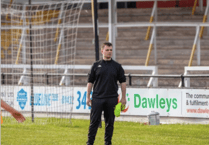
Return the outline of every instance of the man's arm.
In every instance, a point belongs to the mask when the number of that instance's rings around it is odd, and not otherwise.
[[[91,103],[90,95],[92,88],[93,85],[95,80],[95,73],[94,69],[95,63],[94,63],[91,68],[88,79],[87,88],[87,97],[86,104],[89,106],[93,105]]]
[[[91,83],[87,83],[87,99],[86,104],[89,106],[91,106],[91,102],[90,95],[92,88],[93,84]]]
[[[126,82],[125,82],[121,83],[121,85],[122,97],[120,101],[124,106],[126,103]]]
[[[5,109],[6,111],[10,112],[13,117],[19,122],[24,122],[25,121],[25,117],[19,112],[12,107],[7,104],[7,103],[2,100],[1,101],[1,107]]]

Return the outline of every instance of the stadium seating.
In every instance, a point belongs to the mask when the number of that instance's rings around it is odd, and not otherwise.
[[[196,28],[192,27],[159,27],[157,30],[157,41],[158,63],[157,65],[159,69],[158,72],[160,74],[184,74],[184,67],[188,65],[196,31]],[[118,36],[116,39],[116,57],[117,61],[124,65],[144,65],[149,45],[149,40],[145,41],[144,39],[146,35],[147,27],[137,27],[135,28],[118,28]],[[94,36],[93,29],[85,29],[79,28],[78,31],[77,47],[76,60],[76,64],[86,64],[90,65],[95,59],[95,54],[94,45],[92,43]],[[204,13],[197,8],[194,16],[191,15],[192,11],[192,7],[187,8],[158,8],[158,22],[202,22]],[[149,20],[152,9],[118,9],[118,22],[149,22]],[[201,66],[208,66],[207,59],[209,43],[209,36],[207,36],[207,30],[206,28],[203,35],[203,39],[201,39]],[[91,23],[92,20],[91,15],[91,10],[87,11],[82,11],[80,19],[80,23]],[[159,79],[159,86],[178,86],[179,80],[180,79],[176,79],[175,81],[167,79]],[[108,10],[99,10],[99,23],[108,23]],[[105,41],[106,35],[108,28],[100,28],[99,33],[100,45]],[[154,60],[154,52],[152,52],[149,66],[150,65],[155,65]],[[197,66],[196,54],[193,61],[193,66]],[[129,71],[128,73],[140,73],[137,71]]]
[[[188,65],[196,31],[194,27],[159,27],[157,30],[157,51],[158,61],[157,65],[159,74],[184,74],[184,67]],[[123,65],[145,65],[146,57],[149,45],[149,40],[145,41],[144,39],[146,35],[147,27],[134,27],[130,28],[118,28],[118,35],[116,39],[116,60]],[[79,28],[77,37],[76,58],[76,65],[91,65],[95,60],[94,37],[93,28]],[[187,8],[158,8],[158,22],[202,22],[204,13],[197,8],[194,16],[191,15],[192,7]],[[117,22],[149,22],[150,16],[152,9],[117,9],[118,15]],[[10,59],[6,59],[11,57],[11,53],[5,53],[6,49],[11,51],[11,31],[2,31],[2,47],[4,50],[2,54],[2,64],[10,64],[15,62],[16,58]],[[201,66],[208,66],[208,58],[209,36],[207,36],[207,29],[205,29],[201,43]],[[92,23],[91,10],[82,10],[79,24],[88,23]],[[159,86],[178,86],[179,79],[170,80],[168,79],[159,79]],[[98,10],[99,18],[99,23],[108,23],[108,10]],[[106,34],[109,28],[99,28],[99,35],[100,45],[105,42]],[[21,32],[20,30],[12,30],[15,31],[19,31],[19,35],[14,36],[16,44],[12,55],[17,56]],[[146,86],[147,79],[133,79],[133,85]],[[75,84],[78,85],[84,85],[86,82],[86,78],[80,76]],[[149,65],[155,65],[154,58],[154,52],[152,52]],[[34,17],[34,23],[38,23],[43,20],[38,18],[40,12],[37,12],[37,18]],[[38,65],[42,60],[40,55],[34,56]],[[46,59],[45,64],[54,64],[54,59]],[[56,16],[51,15],[44,20],[48,22],[53,17],[58,17],[58,11]],[[126,73],[148,73],[150,72],[133,71],[126,71]],[[56,44],[52,49],[54,50],[50,55],[56,56]],[[87,73],[89,70],[75,70],[79,73]],[[196,56],[194,56],[193,65],[197,65]],[[55,37],[55,34],[45,36],[48,37]],[[34,50],[33,53],[41,53],[37,50]],[[33,43],[35,47],[40,45]],[[57,18],[55,23],[54,24],[58,23]],[[101,53],[99,58],[102,58]],[[46,48],[47,51],[50,48]],[[45,57],[47,58],[48,53]]]

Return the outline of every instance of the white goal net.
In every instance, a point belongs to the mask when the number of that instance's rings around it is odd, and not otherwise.
[[[82,10],[83,0],[50,1],[42,0],[32,0],[32,4],[30,6],[27,0],[2,0],[1,5],[1,85],[1,98],[10,105],[27,117],[32,117],[32,120],[37,121],[35,120],[41,117],[48,118],[64,118],[70,120],[73,108],[74,86],[74,68],[76,47],[77,29],[81,8]],[[9,113],[2,109],[3,120],[8,119],[12,120]]]

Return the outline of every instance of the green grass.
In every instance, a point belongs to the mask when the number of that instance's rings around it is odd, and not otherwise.
[[[12,123],[6,123],[4,118],[4,122],[1,127],[1,144],[4,145],[84,145],[87,140],[87,136],[89,124],[89,120],[81,120],[73,119],[71,124],[63,120],[58,123],[54,120],[40,119],[35,119],[36,123],[31,123],[31,119],[27,119],[27,121],[22,124]],[[184,124],[162,125],[154,126],[144,125],[139,123],[127,122],[115,122],[115,128],[113,137],[112,141],[113,145],[154,145],[158,144],[167,145],[205,145],[209,144],[209,125],[190,125]],[[103,123],[103,128],[99,129],[98,130],[95,142],[95,145],[104,145],[104,121]]]

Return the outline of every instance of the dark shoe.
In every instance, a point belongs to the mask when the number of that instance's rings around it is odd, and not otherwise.
[[[105,145],[112,145],[112,143],[108,142],[106,142]]]
[[[99,127],[100,128],[102,128],[102,122],[100,122]]]
[[[91,144],[87,142],[86,141],[86,145],[94,145],[92,144]]]

